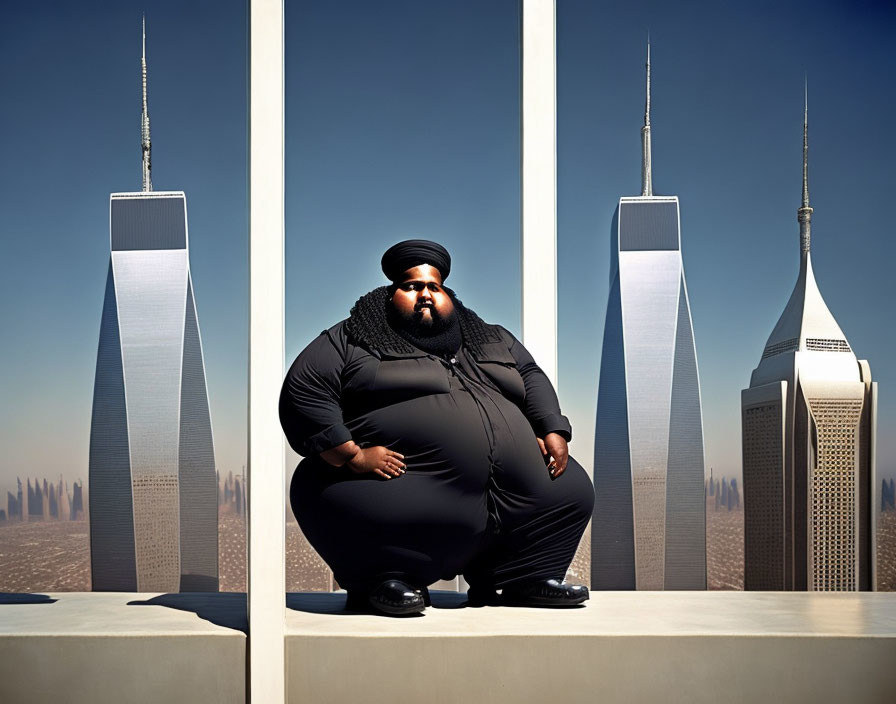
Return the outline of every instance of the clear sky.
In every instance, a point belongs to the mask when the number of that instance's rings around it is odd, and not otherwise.
[[[645,38],[651,35],[654,190],[681,198],[682,238],[703,394],[707,465],[726,475],[740,474],[740,396],[796,280],[803,79],[808,73],[810,110],[810,189],[813,208],[813,261],[822,293],[854,349],[880,383],[879,470],[888,476],[896,465],[896,335],[892,322],[894,240],[889,209],[896,141],[893,130],[896,15],[890,2],[635,3],[558,0],[558,215],[561,403],[574,424],[573,452],[590,469],[601,342],[608,288],[609,226],[619,196],[639,193]],[[108,193],[140,189],[139,82],[140,15],[146,8],[154,187],[185,190],[188,199],[192,273],[203,342],[219,470],[239,470],[244,463],[247,343],[247,30],[245,2],[205,2],[5,4],[0,13],[0,238],[0,329],[4,330],[0,371],[0,507],[18,475],[86,477],[92,389],[108,251]],[[486,319],[519,333],[519,12],[517,1],[289,1],[287,5],[287,362],[320,330],[343,318],[359,295],[385,282],[378,265],[382,250],[401,238],[426,236],[447,245],[455,261],[449,284]]]

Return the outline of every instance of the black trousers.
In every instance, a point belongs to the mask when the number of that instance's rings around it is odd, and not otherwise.
[[[534,580],[564,577],[592,513],[595,491],[582,465],[570,457],[565,474],[551,480],[530,425],[517,407],[497,393],[457,388],[448,393],[420,398],[404,426],[431,422],[438,425],[395,437],[381,437],[368,428],[365,444],[384,444],[404,454],[408,473],[388,481],[372,474],[358,475],[347,468],[335,468],[316,457],[301,461],[292,478],[289,500],[305,537],[333,570],[335,579],[346,589],[368,589],[387,578],[401,578],[417,588],[462,574],[471,586],[501,588]],[[428,433],[442,441],[415,445],[414,439]]]

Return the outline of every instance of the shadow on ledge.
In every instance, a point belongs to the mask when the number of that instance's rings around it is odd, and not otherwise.
[[[134,601],[128,602],[127,606],[144,606],[155,605],[194,613],[199,617],[215,625],[240,631],[248,635],[247,609],[246,604],[246,594],[238,592],[219,592],[215,593],[173,593],[160,595],[144,601]]]
[[[54,603],[58,600],[52,598],[45,594],[25,593],[0,593],[0,605],[40,604],[49,604]]]
[[[287,608],[298,611],[317,614],[327,614],[340,616],[357,615],[358,611],[345,611],[346,593],[316,592],[286,593],[286,604]],[[449,591],[431,591],[432,608],[439,609],[456,609],[465,607],[467,599],[466,594]]]

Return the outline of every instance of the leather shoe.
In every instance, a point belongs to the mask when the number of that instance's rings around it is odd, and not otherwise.
[[[401,616],[410,615],[422,612],[425,607],[424,597],[420,591],[416,590],[399,580],[387,580],[368,592],[352,590],[347,593],[346,610],[379,613],[394,616]]]
[[[431,600],[431,596],[429,591],[427,587],[416,589],[414,591],[419,594],[420,594],[423,599],[425,607],[429,607],[432,605]]]
[[[588,588],[583,585],[574,585],[555,579],[548,579],[518,586],[506,587],[502,593],[502,601],[504,605],[513,606],[563,607],[577,605],[591,598]]]

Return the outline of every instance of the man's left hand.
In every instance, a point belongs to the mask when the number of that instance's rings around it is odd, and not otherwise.
[[[537,438],[538,444],[547,464],[551,478],[555,479],[564,473],[568,462],[568,445],[566,439],[561,435],[557,433],[549,433],[543,438]]]

